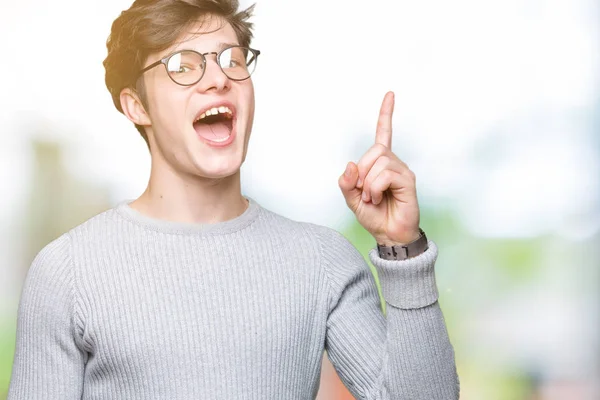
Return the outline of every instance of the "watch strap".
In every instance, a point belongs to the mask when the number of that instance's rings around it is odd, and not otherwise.
[[[378,243],[377,246],[380,258],[388,260],[402,260],[416,256],[425,252],[428,248],[428,241],[424,231],[420,227],[419,229],[421,236],[413,242],[403,245],[386,246]]]

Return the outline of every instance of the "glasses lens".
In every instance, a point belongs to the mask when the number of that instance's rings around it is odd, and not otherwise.
[[[254,71],[256,66],[256,54],[251,49],[238,46],[233,46],[222,51],[218,61],[223,71],[230,79],[239,80],[247,79]]]
[[[204,58],[198,53],[191,51],[182,51],[172,55],[169,59],[166,65],[167,66],[167,70],[172,79],[178,83],[184,85],[190,85],[195,83],[202,77],[204,70]]]

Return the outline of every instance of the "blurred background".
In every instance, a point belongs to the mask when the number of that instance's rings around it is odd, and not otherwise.
[[[291,218],[327,225],[344,233],[365,256],[376,243],[355,221],[336,184],[348,161],[357,161],[374,142],[378,110],[386,90],[396,92],[393,150],[416,174],[423,229],[441,250],[436,266],[440,301],[456,353],[462,400],[600,399],[599,299],[600,167],[599,1],[591,0],[455,0],[349,2],[340,0],[260,1],[256,6],[254,47],[262,51],[254,78],[257,102],[254,130],[242,172],[243,191],[265,207]],[[46,244],[74,226],[125,199],[134,199],[144,190],[149,174],[149,153],[133,125],[114,108],[104,82],[105,43],[113,20],[132,0],[51,1],[33,0],[0,2],[0,46],[4,59],[0,67],[0,399],[5,399],[13,361],[17,310],[22,283],[34,255]],[[351,399],[325,357],[319,399]]]

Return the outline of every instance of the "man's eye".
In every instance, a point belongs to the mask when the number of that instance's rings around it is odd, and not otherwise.
[[[176,69],[171,70],[171,72],[176,74],[187,73],[193,70],[194,69],[190,66],[185,65],[181,65]]]
[[[234,60],[231,59],[226,62],[222,63],[222,68],[228,68],[226,69],[233,68],[234,68],[238,66],[238,63]]]
[[[244,62],[239,60],[231,59],[228,64],[227,67],[228,68],[238,68],[243,67],[244,63]]]

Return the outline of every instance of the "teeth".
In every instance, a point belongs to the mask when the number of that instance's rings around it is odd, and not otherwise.
[[[228,138],[229,140],[230,135],[227,136],[227,137],[220,139],[210,139],[210,141],[217,142],[223,142],[227,140]]]
[[[226,114],[228,118],[231,118],[233,113],[232,112],[228,107],[224,106],[219,106],[221,107],[214,107],[208,110],[201,114],[195,122],[196,122],[208,116],[220,114]]]

